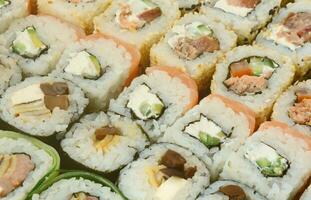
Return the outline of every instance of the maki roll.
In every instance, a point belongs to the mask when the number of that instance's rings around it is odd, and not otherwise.
[[[94,34],[86,37],[67,47],[56,67],[56,69],[52,74],[52,76],[61,77],[78,85],[85,92],[87,97],[90,99],[90,103],[87,109],[89,111],[96,111],[106,109],[110,99],[117,96],[122,90],[124,86],[129,85],[131,81],[138,73],[139,69],[140,53],[135,47],[131,45],[101,34]]]
[[[223,53],[228,51],[235,47],[237,42],[237,37],[234,32],[228,30],[221,24],[213,21],[207,18],[203,15],[195,14],[187,14],[175,24],[173,28],[166,34],[162,41],[152,47],[150,54],[151,65],[161,65],[174,66],[189,74],[197,83],[201,91],[207,87],[210,82],[213,73],[218,59],[222,57]]]
[[[88,103],[88,99],[84,97],[84,94],[81,89],[71,83],[60,79],[45,77],[33,77],[25,80],[15,86],[10,87],[3,95],[0,101],[0,115],[2,119],[9,124],[31,135],[40,136],[49,136],[55,133],[67,131],[66,130],[69,124],[78,118],[83,112]]]
[[[39,16],[31,15],[26,18],[15,20],[11,25],[7,31],[0,35],[0,46],[4,47],[6,53],[10,54],[17,62],[18,66],[22,68],[23,72],[26,76],[41,75],[46,75],[54,68],[62,52],[66,46],[76,40],[84,34],[81,30],[74,27],[51,16]]]
[[[118,98],[110,101],[109,111],[122,116],[132,119],[139,124],[151,140],[155,141],[161,136],[163,132],[188,110],[198,103],[198,93],[196,84],[190,77],[176,69],[167,67],[151,67],[146,69],[146,74],[134,79],[130,86],[121,93]]]
[[[211,0],[211,2],[205,6],[201,8],[201,12],[209,18],[213,19],[222,23],[233,30],[239,35],[239,44],[247,44],[251,43],[256,36],[260,29],[266,25],[271,19],[276,11],[280,8],[281,4],[285,2],[285,0],[227,0]]]
[[[242,104],[218,95],[210,95],[202,100],[199,104],[185,114],[183,117],[176,121],[173,126],[168,129],[160,140],[162,141],[176,144],[188,149],[192,152],[205,163],[210,171],[212,181],[217,179],[226,160],[232,152],[237,151],[247,138],[255,130],[255,116],[254,112]]]
[[[130,200],[149,200],[153,199],[160,200],[186,200],[195,199],[204,188],[209,185],[209,172],[202,161],[201,161],[189,151],[176,145],[164,143],[160,143],[152,146],[141,153],[139,159],[131,163],[123,169],[121,170],[118,182],[118,186],[125,196]]]
[[[60,160],[58,153],[51,147],[36,139],[13,132],[5,131],[0,131],[0,181],[0,198],[3,200],[24,200],[33,189],[43,181],[54,176],[59,168]]]
[[[244,145],[240,148],[238,152],[231,154],[230,158],[226,161],[223,172],[221,174],[221,178],[233,180],[245,184],[261,194],[269,200],[292,199],[307,182],[311,174],[311,137],[299,132],[280,122],[275,121],[273,122],[266,122],[260,126],[259,130],[254,135],[247,139]]]
[[[122,167],[132,161],[137,152],[142,151],[148,143],[147,138],[139,127],[132,121],[121,116],[112,114],[108,115],[102,112],[101,113],[88,115],[82,118],[80,122],[74,125],[61,142],[61,145],[64,151],[73,159],[91,169],[103,172],[112,172]]]
[[[295,68],[291,60],[270,49],[256,46],[240,46],[227,53],[226,59],[217,65],[215,74],[214,74],[211,86],[211,90],[213,94],[218,94],[229,97],[246,105],[255,111],[258,124],[259,123],[265,121],[269,116],[272,110],[272,107],[278,96],[292,83],[294,76]]]
[[[226,199],[232,200],[230,199],[237,200],[267,200],[267,199],[263,197],[255,191],[247,186],[237,182],[228,180],[224,180],[222,181],[217,181],[212,184],[205,190],[203,194],[199,196],[196,200],[228,200]]]
[[[299,1],[301,2],[292,3],[288,4],[286,8],[283,8],[277,16],[273,20],[266,30],[262,31],[257,38],[256,42],[269,48],[272,48],[290,57],[298,64],[297,69],[297,77],[299,78],[305,75],[311,67],[311,54],[310,56],[311,46],[311,1]]]
[[[82,200],[123,200],[122,195],[116,186],[108,180],[102,177],[95,174],[90,173],[81,171],[69,171],[58,176],[45,182],[39,186],[36,190],[32,192],[32,197],[27,200]]]
[[[272,119],[283,122],[295,128],[300,131],[305,133],[311,136],[311,80],[306,80],[308,81],[301,82],[291,87],[285,92],[281,95],[274,106],[272,115]]]
[[[38,12],[41,14],[47,14],[55,16],[61,18],[74,24],[81,27],[87,31],[85,32],[92,32],[93,28],[93,18],[97,15],[104,11],[108,6],[112,0],[47,0],[37,0],[38,8]]]
[[[95,31],[107,34],[136,45],[139,49],[142,55],[141,66],[146,67],[149,63],[149,52],[152,45],[160,40],[160,39],[179,17],[180,15],[177,2],[174,0],[115,0],[105,12],[94,19]]]

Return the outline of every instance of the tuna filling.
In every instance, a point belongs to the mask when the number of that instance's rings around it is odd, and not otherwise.
[[[110,147],[111,147],[117,144],[119,141],[122,134],[120,130],[118,128],[110,126],[106,126],[101,128],[96,129],[94,136],[95,145],[98,150],[101,150],[105,152],[108,152]]]
[[[296,92],[297,100],[292,107],[289,108],[289,116],[294,122],[298,124],[303,125],[311,126],[311,91],[307,90],[303,90]]]
[[[236,185],[228,185],[220,187],[218,192],[219,192],[227,196],[228,198],[229,196],[229,200],[247,200],[246,195],[243,189],[240,187]]]
[[[218,0],[214,7],[218,8],[226,12],[230,13],[243,17],[245,17],[254,10],[259,3],[261,3],[261,0]]]
[[[0,9],[7,6],[11,4],[11,1],[7,0],[0,0]]]
[[[94,196],[92,196],[83,192],[78,193],[74,194],[73,194],[71,198],[69,199],[72,200],[99,200],[99,198]]]

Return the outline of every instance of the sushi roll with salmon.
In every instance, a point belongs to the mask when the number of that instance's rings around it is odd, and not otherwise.
[[[91,169],[103,172],[111,172],[121,168],[133,160],[136,155],[136,153],[142,151],[148,143],[147,137],[144,134],[138,125],[132,121],[121,116],[112,114],[108,115],[102,112],[100,113],[87,115],[81,119],[79,123],[76,123],[66,135],[64,139],[61,142],[62,149],[73,159],[78,162]]]
[[[38,136],[49,136],[55,133],[65,132],[70,123],[78,119],[83,112],[88,103],[88,99],[84,95],[81,89],[71,83],[58,78],[40,77],[31,77],[16,85],[11,87],[5,92],[0,100],[0,117],[6,122],[16,128],[31,135]]]
[[[206,164],[211,174],[211,181],[217,180],[219,174],[222,170],[223,165],[232,152],[237,151],[239,148],[252,133],[255,128],[255,113],[250,109],[238,102],[233,101],[225,97],[218,95],[210,95],[203,99],[199,104],[189,111],[172,126],[168,128],[163,137],[159,141],[173,143],[188,149],[192,152]]]
[[[56,150],[38,140],[18,133],[6,131],[0,131],[0,199],[5,200],[24,200],[34,188],[45,180],[47,180],[55,175],[60,166],[60,159]]]
[[[224,170],[221,174],[221,178],[233,180],[249,186],[269,200],[292,199],[301,188],[304,187],[311,175],[311,137],[299,132],[283,123],[275,121],[271,122],[266,122],[261,125],[259,129],[254,135],[247,139],[246,143],[235,153],[231,154],[231,155],[224,166]]]
[[[149,65],[149,52],[152,45],[160,40],[160,39],[179,17],[180,13],[177,2],[174,0],[114,0],[108,10],[94,19],[95,31],[110,35],[133,44],[138,47],[142,55],[141,66],[145,67]]]
[[[311,49],[311,1],[299,1],[301,2],[292,3],[288,4],[286,8],[283,8],[277,16],[275,16],[271,24],[268,25],[267,29],[261,32],[255,41],[259,44],[276,50],[292,58],[294,62],[298,64],[297,69],[297,78],[300,78],[306,74],[311,68],[311,57],[310,53]]]
[[[16,20],[12,23],[7,31],[0,35],[0,45],[4,48],[6,53],[11,55],[17,62],[18,66],[22,68],[23,72],[26,76],[41,75],[47,75],[55,66],[62,52],[67,46],[69,44],[77,40],[79,37],[84,36],[84,32],[78,28],[75,27],[54,17],[39,15],[40,16],[31,15],[25,18]]]
[[[150,54],[151,65],[157,65],[174,66],[189,74],[196,81],[200,91],[206,90],[211,80],[212,74],[214,73],[216,64],[219,59],[222,58],[223,54],[237,45],[237,37],[235,33],[225,28],[225,26],[219,23],[213,21],[203,15],[195,14],[187,14],[175,24],[173,28],[166,34],[162,41],[152,47]]]
[[[141,126],[151,140],[156,141],[161,136],[163,132],[188,110],[198,103],[198,93],[196,84],[188,75],[176,69],[168,67],[148,67],[145,74],[140,76],[133,80],[130,86],[121,93],[118,98],[110,101],[109,111],[122,116],[132,119]]]
[[[55,16],[72,23],[83,28],[88,33],[92,32],[93,28],[93,18],[98,15],[106,9],[112,0],[37,0],[38,8],[38,14],[47,14]]]
[[[165,143],[159,143],[161,144],[156,144],[145,150],[141,153],[139,159],[131,163],[123,169],[121,171],[118,181],[118,185],[123,194],[130,200],[149,200],[153,199],[158,200],[194,200],[200,193],[203,189],[209,185],[209,172],[202,161],[201,161],[189,151],[176,145]]]
[[[272,115],[272,119],[283,122],[295,128],[300,131],[305,133],[311,136],[311,79],[303,82],[298,83],[291,87],[279,97],[274,106]]]
[[[257,123],[261,123],[271,115],[272,107],[278,96],[292,83],[295,72],[295,67],[289,58],[283,56],[277,52],[270,49],[257,46],[240,46],[227,53],[225,59],[217,65],[215,74],[214,74],[211,86],[211,90],[213,94],[219,94],[240,102],[244,104],[256,112]]]

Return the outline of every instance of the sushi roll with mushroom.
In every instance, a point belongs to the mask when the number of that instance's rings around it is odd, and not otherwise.
[[[168,67],[151,67],[146,69],[146,74],[140,76],[133,80],[132,84],[121,93],[117,99],[110,100],[109,111],[122,116],[132,119],[139,124],[151,140],[156,141],[161,136],[163,132],[188,110],[198,103],[198,93],[196,84],[188,75],[176,69]]]
[[[137,75],[139,70],[140,54],[138,50],[134,46],[101,34],[94,34],[86,37],[71,45],[65,50],[52,75],[56,77],[61,77],[74,83],[83,89],[90,101],[87,111],[96,111],[106,109],[110,99],[117,96],[122,91],[123,87],[129,85],[132,79]]]
[[[311,175],[311,137],[299,132],[283,123],[275,121],[262,124],[257,132],[247,140],[245,144],[240,148],[238,152],[232,154],[226,162],[224,169],[221,175],[221,179],[228,179],[236,181],[249,186],[269,200],[292,199],[301,188],[304,187]]]
[[[203,15],[195,14],[187,14],[175,24],[173,28],[166,34],[162,41],[152,47],[150,55],[151,64],[156,65],[174,66],[189,74],[194,79],[195,79],[201,91],[207,89],[209,83],[214,72],[217,61],[223,56],[223,53],[228,51],[237,45],[237,37],[235,33],[225,28],[225,26],[219,23],[213,21],[207,18]]]
[[[101,113],[88,115],[82,118],[80,122],[74,125],[61,142],[62,149],[73,159],[78,162],[91,169],[103,172],[110,172],[119,169],[133,160],[136,155],[136,153],[142,151],[148,143],[147,138],[137,124],[130,120],[118,115],[110,114],[108,115],[102,112]]]
[[[269,48],[272,48],[292,58],[294,62],[298,64],[297,69],[297,78],[300,78],[306,74],[311,68],[311,57],[310,53],[311,49],[311,1],[299,1],[301,2],[292,3],[288,4],[286,8],[283,8],[277,16],[273,20],[266,30],[262,31],[257,38],[256,42]]]
[[[51,147],[36,139],[13,132],[5,131],[0,131],[0,199],[5,200],[24,200],[35,187],[43,181],[53,177],[59,168],[60,160],[58,153]]]
[[[66,131],[69,124],[79,118],[79,117],[83,112],[88,103],[88,99],[84,95],[81,89],[71,83],[58,78],[40,77],[31,77],[16,85],[11,87],[5,92],[0,100],[0,117],[4,121],[18,129],[23,131],[31,135],[40,136],[49,136],[53,134]]]
[[[201,161],[189,151],[181,147],[172,144],[164,143],[156,144],[145,150],[141,153],[139,159],[131,163],[123,169],[121,170],[118,182],[118,185],[123,194],[130,200],[149,200],[153,199],[160,200],[194,200],[204,188],[209,185],[209,172],[202,161]]]
[[[18,66],[22,68],[23,72],[26,76],[41,75],[46,75],[54,68],[62,52],[67,46],[69,44],[75,41],[85,33],[81,30],[65,22],[63,22],[56,18],[49,16],[38,15],[40,16],[31,15],[25,18],[16,20],[10,25],[9,29],[0,36],[0,46],[4,47],[6,53],[10,54],[17,62]]]
[[[164,136],[159,140],[166,142],[173,143],[188,149],[192,152],[205,163],[210,171],[212,181],[217,179],[227,158],[230,156],[231,152],[238,150],[240,146],[244,143],[248,136],[251,135],[255,128],[255,113],[250,109],[238,102],[233,101],[225,97],[217,95],[210,95],[203,99],[199,104],[189,111],[165,132]]]
[[[149,52],[152,45],[160,40],[160,39],[179,17],[180,15],[177,2],[174,0],[115,0],[105,12],[94,19],[95,31],[107,34],[136,45],[139,49],[142,55],[141,65],[145,67],[149,65]]]
[[[36,190],[31,193],[31,198],[28,200],[92,200],[122,200],[124,199],[122,195],[116,186],[108,180],[102,177],[95,174],[90,173],[81,171],[70,171],[62,174],[41,184]]]
[[[272,110],[272,107],[278,96],[292,83],[296,69],[290,59],[283,56],[277,52],[270,49],[257,46],[241,46],[234,49],[226,54],[226,59],[221,62],[217,65],[215,74],[214,74],[211,86],[211,90],[213,94],[219,94],[231,98],[244,104],[256,112],[257,123],[263,122],[269,117]]]

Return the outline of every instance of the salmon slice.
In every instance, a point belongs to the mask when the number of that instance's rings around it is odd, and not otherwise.
[[[249,8],[254,8],[262,1],[260,0],[227,0],[228,4],[235,6]]]
[[[239,62],[233,63],[230,65],[230,73],[231,77],[241,77],[245,75],[250,75],[248,76],[252,75],[252,70],[249,64],[246,60],[244,60]]]

